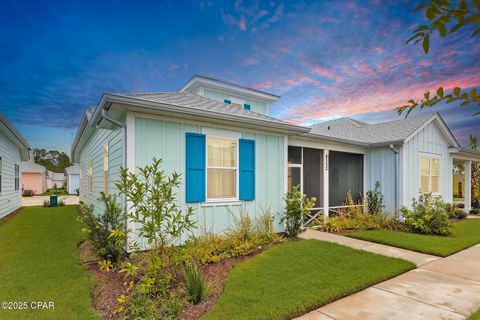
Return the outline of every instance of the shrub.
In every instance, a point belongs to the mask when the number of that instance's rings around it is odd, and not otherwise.
[[[466,218],[467,214],[464,210],[455,205],[448,203],[446,204],[445,205],[445,209],[448,215],[449,219],[462,219]]]
[[[476,215],[480,214],[480,209],[478,208],[477,208],[470,210],[470,212],[468,213],[475,215]]]
[[[435,198],[430,194],[421,194],[418,200],[413,199],[412,210],[403,207],[401,211],[405,221],[406,226],[413,232],[427,234],[448,235],[450,232],[450,226],[449,217],[445,207],[445,203],[441,199]]]
[[[196,263],[190,263],[185,266],[183,274],[184,278],[184,285],[187,297],[187,301],[194,304],[197,304],[204,300],[208,295],[210,291],[205,279],[200,272]]]
[[[102,200],[105,206],[103,213],[99,215],[95,215],[93,205],[87,206],[83,203],[80,204],[79,215],[79,220],[83,222],[87,227],[88,238],[99,256],[104,259],[116,262],[123,251],[125,242],[124,233],[126,226],[126,218],[120,205],[116,200],[116,196],[107,195],[102,192],[100,200]]]
[[[65,206],[65,203],[63,199],[60,199],[58,203],[58,206],[61,207]]]
[[[316,201],[316,198],[309,198],[305,195],[301,193],[298,186],[294,186],[292,191],[286,193],[285,200],[285,215],[282,219],[282,222],[284,222],[286,231],[290,236],[297,236],[301,231],[304,219],[305,216],[314,205]]]
[[[48,200],[44,200],[43,203],[43,207],[50,207],[50,201]]]
[[[229,209],[227,210],[232,214],[233,222],[233,226],[228,229],[228,233],[232,236],[244,241],[252,239],[255,235],[255,231],[254,220],[250,216],[248,212],[244,206],[240,210],[238,217]]]
[[[367,191],[366,195],[367,199],[368,211],[371,214],[378,214],[382,212],[383,208],[383,201],[384,197],[382,193],[380,191],[380,186],[381,186],[379,181],[375,181],[375,187],[373,191],[371,190]]]

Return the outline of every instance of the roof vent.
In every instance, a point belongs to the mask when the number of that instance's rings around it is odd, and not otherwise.
[[[328,126],[328,130],[332,129],[330,128],[332,127]]]

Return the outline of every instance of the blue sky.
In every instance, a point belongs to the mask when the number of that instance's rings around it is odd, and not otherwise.
[[[33,147],[56,149],[68,152],[84,109],[97,103],[103,92],[175,91],[194,74],[207,75],[282,95],[282,99],[271,107],[271,115],[297,123],[309,124],[341,116],[350,116],[369,122],[397,119],[394,108],[411,98],[420,98],[425,90],[432,90],[441,85],[447,88],[480,86],[480,45],[468,36],[468,30],[459,32],[455,38],[441,39],[434,35],[430,54],[425,55],[418,46],[404,44],[423,15],[413,10],[418,1],[233,1],[31,1],[15,1],[3,0],[0,5],[0,89],[0,109],[17,127]],[[475,108],[448,105],[431,111],[440,111],[458,139],[465,145],[471,132],[480,136],[479,118],[472,118]]]

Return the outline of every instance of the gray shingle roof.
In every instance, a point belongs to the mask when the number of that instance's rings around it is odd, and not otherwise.
[[[334,138],[342,139],[369,144],[378,144],[403,140],[407,138],[435,115],[429,114],[415,117],[404,118],[397,120],[375,124],[369,124],[348,118],[342,118],[320,123],[312,126],[310,133]]]
[[[188,92],[161,92],[159,93],[147,93],[127,94],[124,96],[134,97],[140,99],[161,103],[195,109],[204,110],[225,114],[234,115],[240,117],[266,121],[279,124],[292,125],[291,123],[265,115],[252,111],[226,104],[195,94]]]

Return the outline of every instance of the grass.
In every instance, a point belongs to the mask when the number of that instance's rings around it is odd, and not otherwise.
[[[463,202],[464,200],[464,198],[457,198],[459,197],[455,198],[454,196],[453,201],[456,202]]]
[[[405,232],[382,230],[360,231],[351,233],[346,236],[350,237],[374,242],[389,245],[406,249],[434,255],[444,257],[472,246],[480,242],[480,219],[470,219],[459,222],[453,224],[453,232],[452,236],[445,237],[439,236],[417,234]]]
[[[479,309],[468,317],[467,320],[480,320],[480,309]]]
[[[225,286],[225,290],[217,303],[204,319],[287,319],[304,314],[316,308],[414,268],[414,264],[406,261],[379,255],[331,243],[315,240],[302,240],[289,242],[273,246],[262,253],[236,265],[229,274]]]
[[[0,310],[0,319],[99,319],[92,305],[91,295],[94,283],[81,263],[77,248],[78,243],[83,239],[82,228],[81,224],[76,221],[77,210],[75,205],[55,208],[31,207],[24,208],[17,214],[0,223],[0,301],[25,302],[41,301],[54,302],[54,310]]]

